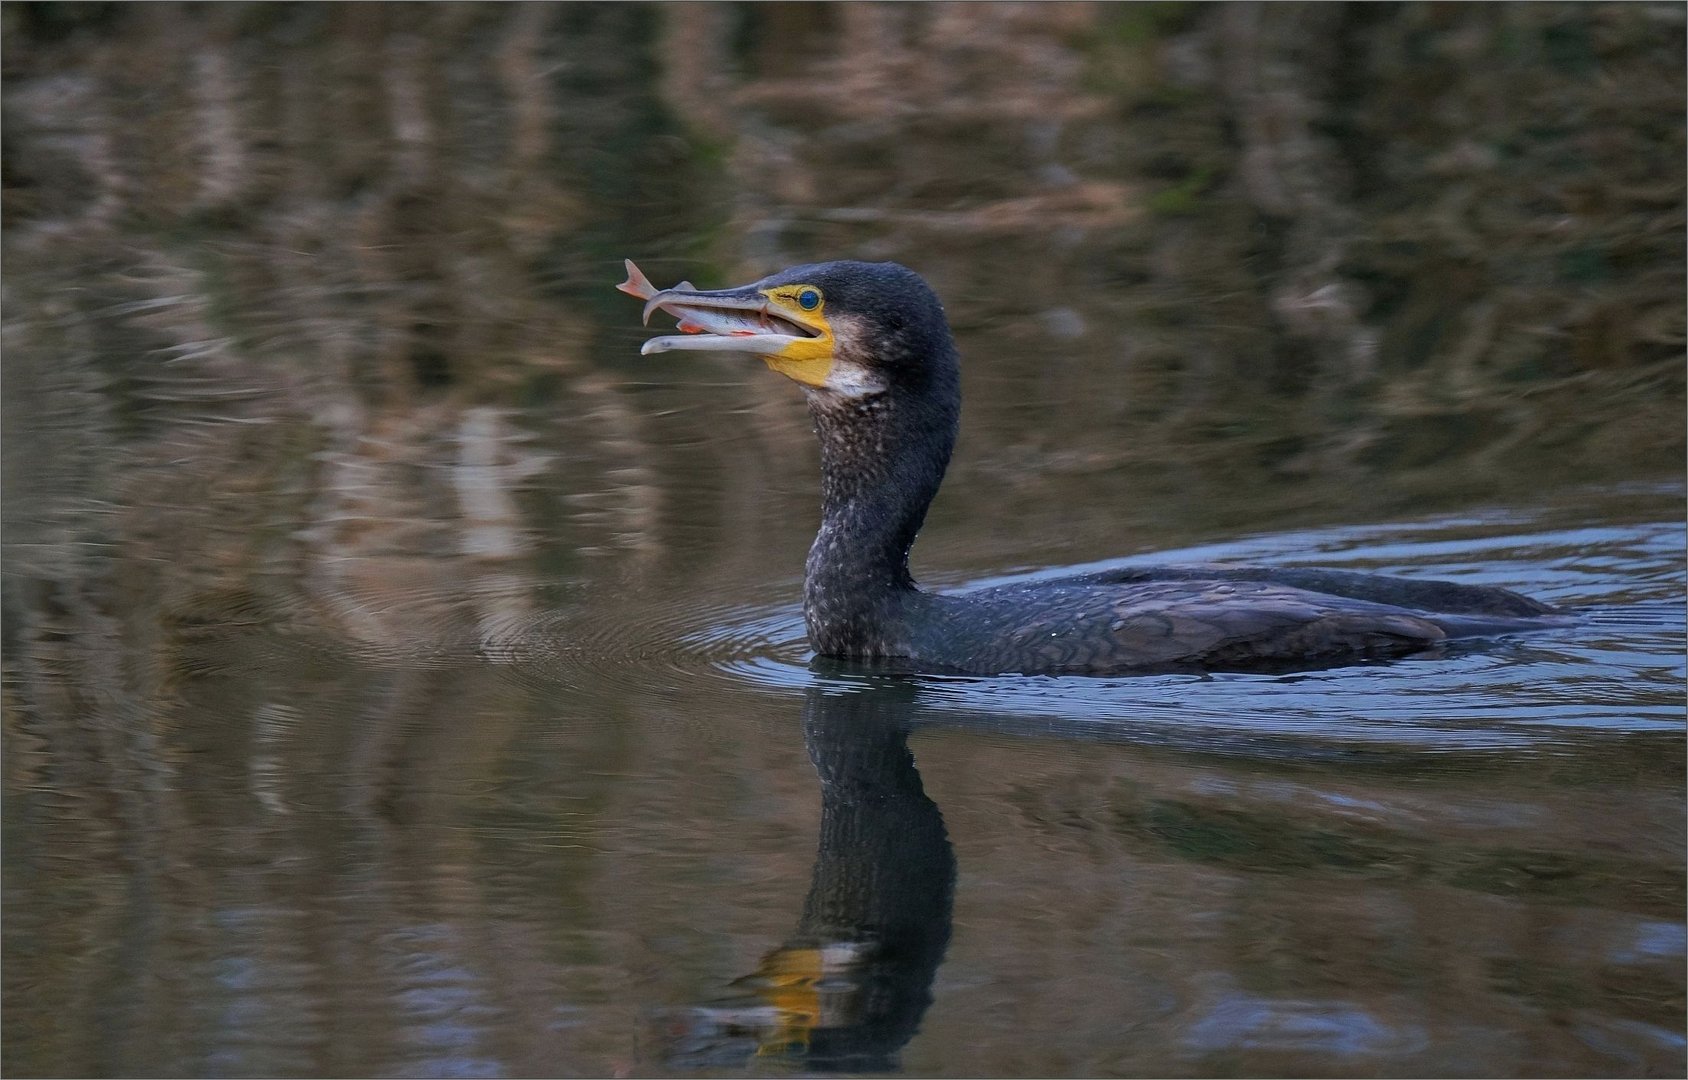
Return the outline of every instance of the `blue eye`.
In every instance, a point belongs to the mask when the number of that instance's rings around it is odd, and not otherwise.
[[[813,289],[805,289],[798,294],[797,299],[799,306],[805,310],[812,310],[819,306],[821,299],[819,292]]]

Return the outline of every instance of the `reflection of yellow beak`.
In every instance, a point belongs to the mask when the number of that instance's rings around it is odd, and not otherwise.
[[[775,1009],[778,1025],[760,1039],[756,1056],[779,1056],[808,1049],[813,1031],[821,1020],[820,985],[825,965],[823,951],[818,949],[780,949],[769,955],[758,969],[757,976],[761,983],[756,993]]]
[[[861,970],[867,945],[860,942],[829,942],[819,948],[782,948],[768,955],[748,981],[755,984],[755,993],[773,1009],[776,1024],[760,1038],[757,1055],[771,1057],[801,1053],[808,1049],[816,1029],[834,1027],[849,1023],[848,1016],[861,985]]]

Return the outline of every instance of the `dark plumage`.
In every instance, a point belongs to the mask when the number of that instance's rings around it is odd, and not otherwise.
[[[958,426],[960,399],[957,352],[939,300],[918,274],[894,263],[835,262],[796,267],[742,289],[703,294],[674,289],[661,296],[702,311],[733,298],[769,296],[772,315],[831,335],[830,365],[796,367],[783,358],[816,343],[799,337],[777,338],[760,350],[769,364],[803,383],[822,449],[822,524],[806,561],[804,615],[812,645],[820,655],[895,662],[915,668],[966,673],[1106,673],[1308,665],[1418,652],[1453,637],[1541,628],[1566,621],[1556,609],[1503,589],[1329,571],[1222,567],[1180,567],[1090,575],[958,594],[932,594],[915,587],[907,557],[949,461]],[[774,300],[795,286],[817,289],[825,298],[824,311],[812,318]]]

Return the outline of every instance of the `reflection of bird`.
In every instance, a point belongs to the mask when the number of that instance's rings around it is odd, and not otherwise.
[[[943,596],[917,589],[908,571],[908,553],[944,474],[956,434],[960,402],[957,354],[939,299],[918,275],[894,263],[834,262],[796,267],[744,287],[718,291],[675,289],[649,293],[645,316],[660,308],[678,317],[685,334],[646,341],[645,354],[675,350],[751,352],[804,387],[821,442],[823,520],[806,565],[804,610],[811,643],[821,655],[902,662],[922,669],[971,673],[1093,673],[1312,664],[1419,651],[1448,638],[1544,627],[1565,621],[1555,609],[1507,590],[1331,571],[1196,566],[1090,575]]]
[[[821,827],[810,887],[795,932],[751,974],[736,981],[734,998],[667,1015],[668,1064],[685,1067],[741,1067],[748,1057],[775,1059],[811,1070],[877,1072],[895,1069],[898,1051],[913,1037],[932,999],[931,985],[950,939],[955,860],[939,809],[925,794],[907,742],[907,728],[916,709],[916,687],[898,679],[878,679],[847,691],[817,684],[808,691],[804,713],[805,741],[821,782]]]

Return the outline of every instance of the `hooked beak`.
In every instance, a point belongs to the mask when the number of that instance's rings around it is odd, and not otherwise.
[[[803,312],[776,305],[753,285],[729,290],[701,291],[684,288],[664,289],[650,296],[641,315],[647,326],[652,313],[661,309],[678,318],[683,335],[658,337],[646,341],[641,349],[642,356],[676,350],[744,352],[771,359],[785,355],[794,345],[827,340],[830,347],[830,330],[823,319],[808,319]]]

